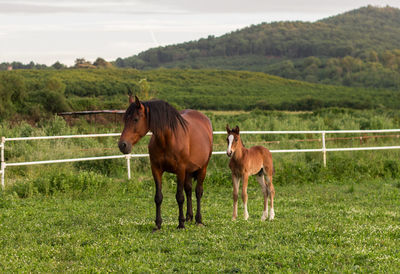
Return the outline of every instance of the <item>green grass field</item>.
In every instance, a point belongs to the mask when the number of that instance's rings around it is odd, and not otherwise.
[[[202,213],[205,227],[187,224],[185,230],[178,230],[178,209],[175,197],[176,185],[174,176],[166,174],[163,179],[164,200],[162,207],[163,224],[161,232],[152,233],[155,217],[154,186],[147,158],[132,160],[133,180],[127,181],[125,160],[109,160],[23,167],[7,167],[6,172],[6,189],[0,193],[0,272],[170,272],[200,272],[204,273],[229,272],[400,272],[400,214],[399,209],[400,179],[399,151],[328,152],[328,166],[323,168],[321,153],[273,154],[276,173],[274,181],[276,192],[275,206],[276,220],[261,223],[262,195],[258,183],[252,177],[249,184],[249,220],[244,222],[241,200],[239,204],[239,219],[232,223],[232,190],[227,156],[223,155],[213,156],[210,162],[206,179]],[[213,122],[214,130],[224,130],[226,123],[239,126],[244,130],[295,130],[399,128],[400,118],[398,111],[361,111],[332,109],[305,113],[270,112],[256,111],[250,113],[236,112],[206,112]],[[6,162],[16,162],[119,154],[115,138],[94,138],[57,141],[35,141],[16,143],[6,143]],[[83,121],[70,128],[61,118],[45,120],[34,127],[25,123],[0,125],[0,135],[8,137],[79,134],[101,132],[119,132],[121,125],[108,127],[87,124]],[[306,135],[243,135],[245,146],[263,144],[271,149],[320,147],[320,141],[304,142],[321,136]],[[398,137],[370,138],[364,143],[357,139],[333,140],[327,141],[328,147],[340,147],[398,145]],[[226,150],[226,135],[216,136],[214,150]],[[146,152],[147,139],[142,139],[134,149],[135,153]]]
[[[0,198],[0,272],[147,272],[151,273],[168,272],[200,272],[204,273],[227,272],[364,272],[398,272],[400,268],[399,182],[393,181],[366,181],[348,184],[338,182],[319,184],[300,184],[276,186],[275,221],[261,222],[262,196],[258,185],[253,180],[249,188],[249,221],[243,221],[240,202],[238,221],[231,221],[232,208],[231,189],[228,183],[213,185],[206,179],[203,203],[203,213],[204,227],[199,227],[194,224],[187,224],[185,230],[177,230],[177,205],[175,199],[175,184],[171,179],[164,182],[164,201],[162,206],[163,222],[162,231],[152,233],[156,209],[153,200],[154,189],[152,180],[134,180],[130,182],[114,181],[116,191],[75,195],[59,194],[49,197],[40,196],[24,199],[9,196]]]

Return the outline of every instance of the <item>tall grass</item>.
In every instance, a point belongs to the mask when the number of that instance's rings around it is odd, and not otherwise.
[[[273,155],[276,172],[275,184],[280,185],[298,183],[304,184],[329,181],[356,182],[367,179],[394,178],[400,175],[400,167],[398,161],[399,151],[384,151],[332,152],[327,153],[327,168],[323,167],[322,153],[285,153]],[[359,111],[344,109],[329,109],[320,111],[296,113],[257,110],[249,113],[204,112],[212,121],[214,130],[219,131],[225,129],[226,124],[237,125],[243,130],[312,130],[371,129],[400,128],[400,112],[388,111]],[[69,185],[72,177],[86,174],[89,181],[93,177],[107,185],[112,184],[105,179],[112,178],[123,181],[127,178],[126,163],[124,159],[119,159],[36,166],[14,167],[7,168],[6,173],[7,188],[18,193],[22,198],[39,193],[50,196],[53,192],[66,191],[76,188]],[[15,162],[111,155],[120,155],[117,145],[118,138],[114,137],[95,138],[10,142],[6,143],[6,162]],[[34,126],[24,123],[13,125],[5,123],[0,126],[0,134],[8,137],[79,134],[101,132],[121,132],[121,125],[109,125],[106,129],[102,126],[82,122],[73,127],[69,127],[62,118],[56,117],[43,121]],[[242,135],[245,146],[263,145],[272,150],[279,149],[321,148],[321,136],[313,134],[290,134],[286,135]],[[228,166],[229,159],[224,155],[214,155],[209,164],[207,181],[211,184],[230,184],[230,172]],[[327,147],[343,147],[397,145],[399,138],[387,138],[377,138],[361,139],[327,140]],[[148,158],[132,159],[132,171],[135,180],[152,179]],[[214,151],[224,151],[226,147],[226,135],[214,135]],[[149,137],[145,137],[134,148],[133,153],[146,153]],[[326,137],[369,137],[365,135],[349,134],[329,135]],[[65,182],[66,186],[59,186]],[[63,178],[69,178],[66,182]]]

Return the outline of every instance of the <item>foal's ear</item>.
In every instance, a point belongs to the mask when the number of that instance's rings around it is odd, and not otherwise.
[[[237,126],[233,129],[231,130],[237,134],[239,134],[239,130],[240,131],[238,126]]]
[[[230,129],[228,124],[227,123],[226,128],[228,135],[231,131],[231,129]]]

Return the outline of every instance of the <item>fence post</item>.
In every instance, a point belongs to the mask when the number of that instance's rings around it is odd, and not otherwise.
[[[5,137],[2,137],[1,140],[1,145],[0,143],[1,149],[1,185],[3,191],[5,188],[5,162],[4,151],[5,141]]]
[[[129,154],[127,155],[126,156],[127,164],[128,180],[132,179],[131,178],[131,174],[130,161],[131,155]]]
[[[324,167],[326,167],[326,147],[325,136],[325,132],[322,132],[322,145],[323,155],[323,159]]]

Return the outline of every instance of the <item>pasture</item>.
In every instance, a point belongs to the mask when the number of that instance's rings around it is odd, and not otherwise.
[[[177,208],[175,198],[175,184],[171,177],[164,185],[164,201],[162,207],[164,222],[161,231],[153,233],[155,210],[153,194],[153,181],[136,179],[131,182],[113,181],[120,186],[108,191],[102,189],[77,195],[59,193],[50,197],[40,196],[24,199],[13,196],[0,197],[0,234],[0,272],[148,272],[152,273],[165,272],[270,272],[274,271],[293,272],[397,272],[400,268],[399,182],[393,181],[376,181],[370,180],[345,184],[338,182],[319,184],[297,184],[277,186],[275,204],[276,220],[261,222],[262,195],[256,182],[249,182],[249,221],[244,221],[241,213],[235,222],[231,221],[232,207],[231,188],[226,178],[218,184],[206,183],[203,201],[203,219],[205,226],[187,225],[185,230],[177,230]]]
[[[275,184],[275,221],[261,222],[263,197],[256,179],[251,177],[248,190],[248,209],[250,216],[248,221],[243,221],[243,205],[239,198],[238,219],[232,223],[232,188],[227,156],[221,155],[212,157],[204,184],[204,195],[202,201],[203,227],[188,223],[185,230],[177,230],[176,177],[166,174],[163,178],[162,230],[152,234],[155,218],[154,185],[146,158],[132,160],[133,180],[127,181],[125,161],[111,160],[14,168],[7,169],[6,190],[0,193],[0,272],[54,272],[58,271],[129,272],[292,272],[397,272],[400,268],[400,225],[399,200],[400,184],[399,151],[362,151],[357,152],[333,152],[328,154],[328,166],[323,168],[321,153],[281,154],[273,156],[276,169]],[[247,130],[294,130],[399,128],[399,114],[395,112],[371,111],[357,111],[334,109],[309,113],[256,112],[248,113],[207,113],[213,123],[214,130],[223,130],[227,122]],[[95,139],[63,141],[24,142],[7,145],[6,161],[11,162],[113,154],[118,153],[117,140],[113,138]],[[0,124],[0,135],[10,137],[105,132],[119,132],[122,126],[99,127],[82,122],[70,128],[59,118],[43,122],[35,127],[23,123],[18,125]],[[317,136],[275,136],[243,136],[245,145],[263,144],[271,149],[320,147],[320,142],[305,142]],[[370,138],[365,145],[359,139],[329,140],[328,147],[399,144],[396,138]],[[214,151],[226,149],[225,136],[215,137]],[[145,152],[148,140],[144,139],[134,149],[134,153]]]

